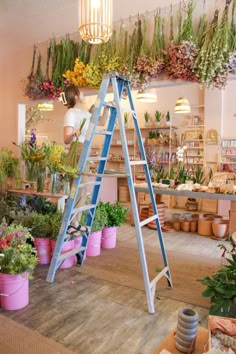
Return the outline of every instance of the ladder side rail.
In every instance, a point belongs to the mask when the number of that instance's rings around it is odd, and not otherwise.
[[[132,171],[131,167],[129,163],[129,154],[126,137],[123,119],[122,118],[122,114],[119,103],[120,100],[118,92],[119,82],[118,85],[116,81],[113,77],[112,82],[113,88],[115,101],[117,108],[117,114],[120,128],[121,132],[121,139],[122,145],[125,161],[125,168],[128,175],[128,184],[133,212],[134,217],[134,221],[139,252],[143,274],[144,284],[145,288],[148,307],[150,313],[155,313],[154,302],[153,303],[152,293],[150,285],[150,281],[145,253],[143,238],[139,236],[142,234],[139,217],[138,216],[138,210],[136,196],[133,182]],[[127,88],[128,96],[129,94],[129,85]]]
[[[158,215],[158,212],[156,204],[155,196],[152,183],[151,180],[150,172],[148,166],[146,154],[143,143],[142,144],[141,131],[138,122],[137,116],[136,113],[131,94],[130,85],[128,82],[127,85],[130,89],[127,89],[129,101],[130,103],[133,120],[136,133],[137,133],[138,140],[138,144],[142,160],[146,160],[146,164],[143,166],[145,173],[148,186],[149,193],[151,200],[154,215]],[[168,266],[168,261],[163,238],[162,233],[159,217],[155,220],[156,223],[157,231],[163,259],[164,266]],[[169,281],[170,278],[171,280],[170,272],[168,271],[168,284],[172,287],[171,281]]]
[[[48,274],[46,280],[49,282],[53,282],[56,272],[60,264],[58,259],[62,251],[63,246],[67,231],[71,219],[71,214],[76,202],[79,190],[79,186],[83,175],[79,175],[79,176],[73,179],[72,185],[69,197],[68,197],[65,210],[62,218],[62,222],[57,239],[51,262],[50,263]],[[80,171],[84,172],[86,165],[88,157],[89,157],[93,139],[101,112],[105,97],[104,96],[103,92],[107,92],[108,87],[110,83],[110,79],[108,77],[102,81],[102,82],[91,118],[79,160],[77,165]],[[91,226],[95,212],[95,207],[92,213],[92,217],[88,218],[87,217],[88,225]]]
[[[102,107],[104,106],[105,98],[105,94],[108,90],[110,82],[110,78],[107,74],[102,81],[97,97],[94,107],[94,110],[90,121],[90,125],[87,131],[86,137],[83,148],[81,153],[79,162],[78,166],[84,171],[86,163],[89,158],[90,153],[93,140],[97,129],[99,118],[101,115]],[[101,188],[102,181],[102,177],[96,177],[96,182],[101,182],[95,186],[92,195],[90,199],[90,204],[95,204],[96,206],[98,201]],[[96,208],[93,208],[87,216],[85,221],[86,226],[91,226],[93,222],[94,215],[95,215]],[[99,164],[101,171],[104,166],[104,161],[100,160]],[[104,137],[109,139],[110,135],[107,135]],[[105,157],[102,154],[101,157]],[[82,244],[84,247],[83,241]]]

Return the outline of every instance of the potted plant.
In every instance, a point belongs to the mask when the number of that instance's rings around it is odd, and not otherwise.
[[[89,236],[86,252],[87,257],[88,256],[96,256],[100,255],[101,250],[101,246],[102,230],[106,224],[107,222],[107,215],[104,203],[100,202],[99,202],[96,208],[96,209],[93,221],[91,228],[91,233]]]
[[[166,125],[168,125],[169,127],[170,123],[170,113],[171,112],[167,111],[166,115],[165,119],[166,117]]]
[[[20,225],[12,224],[8,225],[4,223],[0,225],[0,282],[1,304],[2,308],[9,310],[14,310],[22,308],[28,305],[29,301],[29,278],[32,274],[37,262],[37,252],[30,242],[34,240],[28,229]]]
[[[5,191],[8,178],[13,179],[11,178],[16,177],[17,172],[19,172],[19,162],[18,158],[15,157],[12,151],[7,148],[1,148],[0,153],[0,187],[2,191]]]
[[[50,240],[51,232],[51,227],[50,227],[52,215],[48,214],[32,213],[32,214],[26,217],[26,223],[28,219],[29,224],[25,226],[31,227],[30,228],[30,230],[34,238],[34,243],[35,247],[37,250],[39,260],[39,264],[49,264],[51,260],[51,244]]]
[[[101,244],[102,248],[114,248],[116,245],[116,241],[117,227],[120,227],[123,222],[127,221],[127,214],[129,210],[129,209],[124,206],[118,201],[117,200],[115,204],[110,204],[110,202],[105,203],[104,205],[106,214],[107,214],[107,220],[105,225],[102,230],[102,242]]]
[[[161,112],[157,110],[156,109],[155,116],[156,126],[160,126],[161,118]]]
[[[213,315],[218,315],[226,317],[236,317],[236,260],[235,244],[233,243],[232,238],[230,239],[232,252],[231,252],[230,256],[226,257],[227,264],[216,272],[211,277],[207,276],[202,279],[198,280],[200,282],[208,288],[201,294],[205,297],[209,297],[211,301],[210,314]]]
[[[147,127],[149,127],[149,124],[150,114],[147,112],[144,113],[145,125]]]

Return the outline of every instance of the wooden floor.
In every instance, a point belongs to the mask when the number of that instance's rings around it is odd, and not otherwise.
[[[54,283],[50,284],[45,281],[48,268],[47,266],[38,266],[30,286],[30,303],[26,308],[16,311],[5,311],[1,309],[0,313],[10,317],[16,321],[38,331],[43,335],[55,340],[76,353],[85,354],[109,354],[113,353],[132,354],[152,354],[176,324],[178,310],[188,304],[164,298],[156,300],[156,314],[150,315],[147,311],[145,292],[126,286],[118,285],[112,282],[105,281],[80,273],[77,268],[58,270]],[[219,252],[216,248],[217,241],[194,235],[177,233],[164,234],[167,253],[171,249],[179,250],[185,247],[186,252],[200,253],[206,256],[219,258]],[[200,323],[201,327],[207,327],[207,321],[208,309],[191,306],[197,310],[200,316]],[[120,233],[121,239],[129,238],[129,226],[125,225]],[[146,229],[146,233],[150,233],[150,229]],[[148,238],[149,246],[152,241]]]

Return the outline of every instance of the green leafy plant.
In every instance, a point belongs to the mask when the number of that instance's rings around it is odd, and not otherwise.
[[[194,183],[203,184],[205,180],[203,168],[202,170],[202,167],[198,166],[196,170],[195,172],[194,170],[193,181]]]
[[[5,188],[6,182],[6,178],[12,178],[15,176],[19,163],[19,162],[18,158],[15,157],[12,151],[7,148],[1,148],[0,153],[0,185],[3,191]]]
[[[170,122],[170,113],[171,112],[167,111],[166,115],[165,119],[166,117],[166,122]]]
[[[51,221],[52,215],[48,214],[31,213],[31,214],[25,216],[21,219],[21,223],[26,227],[29,228],[32,235],[37,238],[49,238],[51,235]]]
[[[117,203],[111,204],[108,202],[104,204],[107,217],[106,226],[111,227],[115,226],[116,227],[120,227],[123,222],[127,221],[127,214],[129,210],[128,208],[127,208],[118,201],[115,202]]]
[[[101,202],[99,202],[96,208],[96,209],[92,225],[91,230],[91,232],[97,232],[102,230],[103,228],[107,223],[107,215],[105,207],[105,204]]]
[[[212,277],[207,276],[202,279],[198,280],[201,283],[208,288],[201,294],[205,297],[209,297],[211,302],[210,314],[223,316],[230,317],[236,306],[236,260],[235,247],[234,249],[234,253],[231,253],[231,258],[226,258],[227,264],[212,275]],[[232,239],[231,239],[232,247],[233,246]]]
[[[160,123],[161,117],[161,112],[157,110],[156,109],[155,115],[155,119],[157,123]]]
[[[149,123],[150,115],[148,112],[145,112],[144,117],[146,123]]]
[[[13,224],[9,225],[5,224],[1,224],[0,227],[1,232],[0,241],[0,272],[7,274],[21,274],[27,272],[31,275],[37,263],[37,252],[35,248],[31,245],[33,238],[31,234],[29,233],[27,228],[25,228],[21,225],[17,225]]]
[[[59,232],[62,222],[62,215],[63,215],[61,211],[58,211],[54,214],[50,215],[50,221],[49,226],[50,238],[53,240],[57,240],[57,235],[58,237]]]

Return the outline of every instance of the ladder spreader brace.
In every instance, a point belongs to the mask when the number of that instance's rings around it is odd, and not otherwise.
[[[147,160],[137,116],[133,102],[129,81],[124,77],[116,73],[112,73],[105,76],[102,81],[95,104],[95,107],[90,122],[82,149],[78,164],[78,168],[80,173],[73,181],[70,194],[67,200],[59,233],[46,280],[53,283],[57,269],[65,259],[72,255],[77,255],[78,262],[82,267],[87,246],[89,235],[99,198],[102,182],[104,176],[114,176],[111,174],[106,174],[106,165],[114,132],[116,122],[118,119],[125,166],[125,174],[127,177],[137,241],[143,276],[148,308],[148,312],[152,314],[155,313],[155,309],[154,302],[157,282],[164,276],[167,280],[169,287],[173,287],[161,228],[152,184]],[[142,227],[152,221],[156,221],[156,230],[159,241],[164,266],[154,279],[150,280],[149,276],[142,232]],[[140,222],[137,201],[134,184],[135,166],[142,166],[143,168],[150,197],[154,215]],[[140,159],[135,161],[130,160],[124,125],[123,114],[121,104],[121,96],[126,92],[129,103],[138,144]],[[70,236],[68,229],[72,220],[76,213],[87,210],[87,216],[84,229],[83,226],[80,231],[82,238],[82,245],[77,249],[62,254],[62,248],[65,242]],[[87,161],[90,161],[90,153],[93,141],[96,134],[103,135],[104,141],[102,146],[100,158],[95,158],[98,163],[95,182],[82,182],[82,176],[85,175]],[[89,185],[93,187],[89,203],[75,208],[75,205],[79,191]],[[109,107],[110,113],[106,130],[97,130],[99,118],[104,106]],[[113,104],[105,103],[105,97],[111,86],[114,95]],[[114,175],[121,175],[119,172]]]

